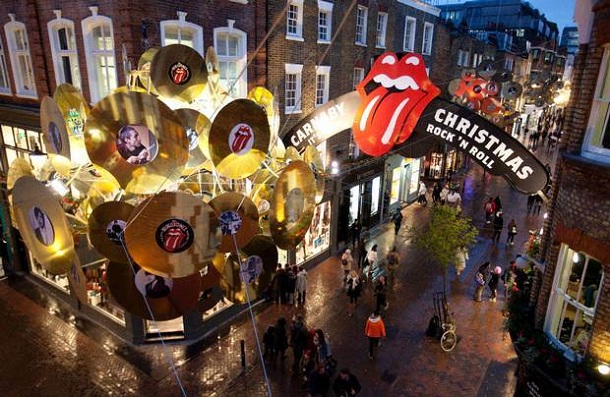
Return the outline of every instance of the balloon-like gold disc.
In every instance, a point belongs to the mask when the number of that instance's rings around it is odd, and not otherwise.
[[[9,190],[13,188],[16,181],[23,176],[33,176],[33,169],[29,162],[25,158],[21,157],[16,157],[10,165],[7,174],[7,187]]]
[[[76,137],[83,137],[84,125],[88,116],[90,109],[89,105],[80,91],[70,84],[66,83],[58,85],[53,95],[53,97],[67,125],[68,135]]]
[[[66,127],[66,123],[54,99],[46,95],[41,102],[41,126],[43,134],[43,140],[47,152],[49,153],[58,154],[70,158],[70,145],[69,136]]]
[[[314,145],[308,145],[305,149],[303,156],[303,161],[307,163],[314,174],[315,182],[315,200],[318,204],[322,201],[325,191],[325,180],[324,167],[320,153]]]
[[[128,203],[115,201],[104,203],[94,208],[88,220],[89,236],[91,242],[96,249],[104,256],[112,261],[122,263],[129,263],[129,259],[124,244],[124,237],[123,233],[134,207]]]
[[[143,201],[132,213],[124,234],[127,248],[130,255],[141,267],[152,273],[172,277],[184,277],[199,271],[204,266],[211,261],[216,253],[220,237],[218,233],[218,221],[217,216],[212,207],[194,196],[184,192],[163,192]]]
[[[291,162],[281,173],[275,185],[274,198],[271,204],[270,215],[270,229],[273,240],[281,249],[294,249],[304,237],[311,224],[315,207],[315,180],[314,175],[307,163],[297,160]]]
[[[200,96],[204,90],[207,82],[208,71],[204,60],[200,54],[192,48],[181,44],[172,44],[161,48],[155,53],[150,66],[150,76],[153,84],[159,94],[165,97],[180,99],[187,102],[191,102]]]
[[[250,100],[244,99],[238,99],[224,106],[214,119],[210,132],[209,143],[210,156],[219,174],[235,179],[242,179],[252,174],[258,169],[268,153],[270,138],[269,124],[264,108]]]
[[[247,257],[255,256],[261,259],[263,266],[262,271],[256,278],[256,290],[258,294],[262,293],[272,281],[272,277],[277,267],[278,257],[277,247],[273,241],[269,236],[261,235],[256,235],[250,242],[250,243],[241,250]]]
[[[247,245],[257,232],[258,228],[258,211],[256,205],[247,197],[239,193],[229,192],[217,196],[210,201],[210,204],[218,216],[222,235],[222,239],[219,248],[219,252],[232,252]]]
[[[139,194],[150,194],[169,187],[179,179],[188,159],[188,145],[185,130],[175,113],[162,102],[148,93],[130,92],[112,94],[99,101],[91,111],[85,127],[85,145],[92,162],[101,166],[113,174],[121,186],[128,192]]]
[[[186,108],[174,110],[180,120],[181,120],[187,134],[188,142],[189,158],[184,173],[188,174],[200,167],[209,159],[209,152],[208,145],[211,122],[206,116],[194,109]]]

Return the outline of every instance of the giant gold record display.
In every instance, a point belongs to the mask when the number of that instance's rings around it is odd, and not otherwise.
[[[129,263],[129,259],[126,248],[124,245],[124,231],[131,214],[134,210],[134,206],[125,202],[112,201],[101,204],[94,208],[89,217],[88,222],[88,232],[91,243],[100,253],[113,262],[125,263]]]
[[[54,99],[46,95],[41,102],[41,111],[40,115],[43,141],[47,152],[64,156],[65,157],[70,158],[70,145],[69,136],[66,127],[66,123],[61,112]]]
[[[258,230],[258,209],[251,199],[239,193],[231,192],[227,192],[217,196],[210,201],[210,205],[214,210],[218,216],[222,237],[221,243],[218,249],[221,252],[231,252],[241,248],[248,244]]]
[[[272,281],[272,277],[276,269],[278,261],[278,253],[277,248],[271,237],[258,234],[252,239],[249,244],[242,249],[242,252],[248,257],[259,257],[262,261],[262,272],[256,276],[256,281],[255,286],[258,294],[262,293],[269,285]]]
[[[325,190],[325,179],[324,168],[321,155],[315,146],[309,144],[305,149],[303,156],[303,161],[307,163],[312,171],[314,175],[315,181],[315,201],[319,204],[322,200],[324,196]]]
[[[186,167],[185,174],[189,174],[193,171],[202,166],[209,158],[209,151],[208,147],[209,133],[211,126],[211,122],[206,116],[194,109],[186,108],[176,109],[175,112],[185,128],[188,140],[189,157]]]
[[[49,189],[32,176],[23,176],[15,182],[12,195],[15,218],[19,230],[28,249],[32,254],[35,260],[41,264],[49,273],[57,275],[66,273],[71,267],[75,258],[74,242],[64,211],[59,202],[59,198],[53,195]]]
[[[218,218],[212,207],[191,194],[180,192],[162,192],[147,199],[140,203],[133,212],[124,233],[125,241],[130,256],[144,269],[154,274],[165,275],[173,278],[178,277],[185,277],[201,270],[216,254],[220,238],[218,228]]]
[[[64,83],[57,86],[53,95],[53,97],[66,123],[68,134],[75,137],[82,137],[83,133],[84,125],[88,116],[90,109],[89,105],[80,91],[70,84]]]
[[[295,248],[304,237],[311,224],[315,207],[315,178],[307,163],[300,160],[295,160],[285,167],[275,184],[274,197],[271,204],[270,215],[270,231],[273,239],[278,247],[286,250]]]
[[[185,130],[175,113],[162,102],[151,95],[139,92],[123,92],[109,95],[96,104],[91,111],[85,127],[85,142],[88,154],[92,162],[104,168],[114,175],[122,188],[129,192],[139,194],[151,194],[169,187],[179,179],[188,160],[188,143]]]
[[[155,88],[163,97],[180,99],[189,103],[201,96],[207,83],[208,73],[206,63],[200,54],[192,48],[181,44],[171,44],[161,48],[155,53],[150,65],[150,77]]]
[[[238,179],[246,178],[258,169],[267,155],[270,141],[270,129],[266,113],[263,107],[250,100],[244,99],[239,99],[231,102],[222,108],[214,120],[210,131],[209,144],[210,157],[216,168],[217,172],[229,178]]]
[[[146,319],[160,321],[164,321],[176,318],[194,309],[197,305],[201,288],[200,275],[196,273],[186,277],[176,278],[170,278],[165,275],[158,275],[147,272],[135,263],[129,264],[124,263],[110,262],[107,271],[107,281],[110,292],[117,303],[129,312]]]

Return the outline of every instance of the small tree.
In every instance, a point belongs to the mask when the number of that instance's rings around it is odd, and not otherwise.
[[[416,245],[425,250],[430,254],[434,262],[438,263],[443,271],[443,288],[446,293],[446,274],[449,263],[456,263],[458,249],[463,246],[467,246],[475,242],[479,231],[472,224],[471,218],[459,216],[457,211],[451,207],[443,205],[437,205],[431,208],[431,220],[428,224],[420,228],[415,227],[410,229],[410,235]]]

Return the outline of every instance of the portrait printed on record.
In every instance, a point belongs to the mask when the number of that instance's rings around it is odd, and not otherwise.
[[[117,245],[122,245],[124,237],[124,230],[126,226],[126,221],[120,219],[116,219],[111,221],[107,226],[105,231],[108,238],[110,240]]]
[[[221,213],[219,219],[222,234],[226,236],[236,234],[242,226],[242,219],[240,215],[237,211],[229,210]]]
[[[120,155],[129,163],[135,165],[141,165],[146,164],[153,160],[156,155],[157,147],[156,137],[144,126],[136,125],[125,125],[119,130],[117,140],[117,148]]]
[[[57,153],[61,153],[63,145],[63,144],[60,131],[58,127],[55,123],[51,122],[49,125],[50,139],[53,146],[54,151]]]
[[[149,298],[156,299],[165,297],[169,295],[173,286],[173,280],[170,278],[159,276],[148,272],[143,269],[139,269],[136,273],[135,282],[136,287],[144,298]]]
[[[32,207],[29,212],[28,216],[30,225],[34,231],[36,237],[41,244],[48,246],[52,244],[55,238],[53,226],[49,218],[45,212],[38,207]]]

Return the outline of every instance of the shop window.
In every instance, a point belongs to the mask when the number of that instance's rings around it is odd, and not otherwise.
[[[325,251],[330,247],[330,231],[331,209],[331,205],[329,201],[316,205],[310,227],[301,243],[297,246],[296,253],[296,263],[300,264]]]
[[[77,89],[81,90],[81,80],[78,62],[78,58],[74,30],[74,25],[73,21],[61,18],[59,11],[57,14],[58,18],[49,22],[47,25],[50,42],[56,82],[58,84],[67,83],[71,84]]]
[[[333,3],[325,1],[318,0],[318,43],[330,43],[332,35],[332,15]]]
[[[303,39],[302,35],[303,25],[303,0],[289,0],[288,8],[286,17],[287,17],[286,39],[297,40],[302,41]]]
[[[406,16],[405,19],[405,27],[403,45],[403,50],[406,51],[413,52],[415,49],[415,45],[416,23],[416,19],[411,17]]]
[[[182,44],[191,47],[203,56],[204,55],[203,40],[203,29],[201,26],[185,21],[187,14],[187,12],[177,11],[178,20],[171,20],[161,21],[160,25],[161,33],[161,42],[162,46],[173,44]]]
[[[317,69],[316,78],[316,101],[315,105],[319,106],[327,102],[329,97],[329,84],[330,70],[330,66],[319,66],[315,68]]]
[[[590,114],[583,147],[583,156],[592,157],[600,161],[610,163],[610,47],[605,47],[603,56]]]
[[[600,286],[603,282],[604,273],[602,263],[584,253],[574,251],[563,243],[557,260],[556,271],[546,316],[545,331],[563,345],[581,356],[585,355],[597,304]]]
[[[364,78],[364,68],[354,68],[353,79],[353,88],[356,89],[356,87]]]
[[[2,38],[0,34],[0,94],[12,94],[10,89],[8,71],[6,63],[6,59],[2,42]]]
[[[90,90],[90,100],[94,103],[108,95],[117,88],[117,76],[112,22],[110,18],[97,15],[97,7],[90,7],[93,15],[83,20],[82,25],[87,67],[87,73]]]
[[[358,5],[356,16],[356,32],[355,43],[361,45],[366,45],[367,33],[367,25],[368,11],[367,7],[362,6]]]
[[[83,267],[83,272],[85,276],[85,281],[87,292],[87,299],[89,305],[120,324],[124,324],[125,318],[125,313],[123,308],[119,306],[109,292],[107,281],[107,261],[104,259],[92,263]],[[81,242],[86,245],[86,240]]]
[[[302,71],[303,65],[289,64],[285,64],[285,113],[288,114],[301,112],[301,91]]]
[[[424,24],[423,38],[422,49],[422,54],[426,55],[430,55],[432,50],[433,35],[434,31],[434,26],[432,23],[426,22]]]
[[[372,180],[371,197],[371,205],[370,214],[373,216],[377,214],[379,210],[380,197],[381,187],[381,177],[376,177]]]
[[[26,28],[24,23],[16,22],[14,13],[9,15],[12,21],[4,25],[5,32],[7,40],[15,86],[16,94],[23,97],[37,98],[34,73]]]
[[[247,33],[233,27],[232,21],[230,21],[230,26],[214,29],[214,46],[217,53],[219,64],[220,81],[227,90],[231,96],[238,98],[245,97],[247,93]]]
[[[387,28],[388,14],[383,12],[379,12],[377,20],[376,39],[376,48],[386,48],[386,36]]]

